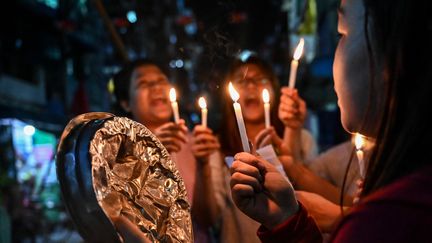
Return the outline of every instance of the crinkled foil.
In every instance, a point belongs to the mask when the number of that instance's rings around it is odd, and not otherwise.
[[[90,150],[92,166],[93,186],[99,203],[109,217],[123,215],[136,225],[154,242],[193,242],[190,207],[187,201],[186,191],[184,183],[175,164],[171,159],[167,151],[155,136],[144,126],[127,118],[115,117],[104,123],[103,127],[96,132],[90,146]]]

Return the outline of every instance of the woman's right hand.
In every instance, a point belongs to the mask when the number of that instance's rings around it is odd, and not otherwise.
[[[154,133],[157,137],[170,153],[180,151],[182,144],[187,142],[187,132],[188,130],[183,119],[180,119],[179,123],[177,124],[173,122],[170,122],[166,123],[155,129]]]
[[[273,165],[259,157],[243,152],[235,155],[235,160],[230,168],[231,174],[231,181],[230,181],[232,197],[238,208],[244,213],[253,219],[259,222],[269,229],[272,229],[283,222],[298,211],[298,204],[295,196],[293,187],[289,182]]]

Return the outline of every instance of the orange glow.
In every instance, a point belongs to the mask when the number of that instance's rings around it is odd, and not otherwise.
[[[304,40],[302,37],[299,42],[299,43],[296,48],[293,56],[294,60],[299,60],[303,52],[304,46]]]
[[[263,102],[265,103],[269,103],[270,99],[270,97],[269,93],[267,89],[263,89],[262,94]]]
[[[362,137],[364,136],[358,133],[355,133],[355,139],[354,137],[355,146],[357,150],[360,150],[364,147],[365,143],[365,139]]]
[[[198,103],[201,109],[203,109],[207,108],[207,106],[206,101],[204,97],[200,97],[198,101]]]
[[[228,86],[228,89],[231,97],[234,102],[237,102],[240,97],[239,93],[237,92],[231,82],[230,82]]]
[[[171,88],[169,92],[169,97],[171,102],[175,102],[176,100],[176,90],[173,88]]]

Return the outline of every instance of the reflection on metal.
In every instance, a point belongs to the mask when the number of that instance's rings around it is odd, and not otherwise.
[[[154,135],[143,125],[123,117],[115,117],[108,113],[88,113],[73,121],[66,128],[58,151],[57,166],[57,171],[66,205],[82,236],[88,241],[118,242],[119,239],[109,218],[117,217],[121,215],[127,218],[132,222],[150,239],[155,242],[193,242],[190,207],[187,201],[185,185],[174,163],[169,156],[168,152]]]

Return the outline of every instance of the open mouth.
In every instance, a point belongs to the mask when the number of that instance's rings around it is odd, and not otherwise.
[[[153,98],[150,103],[152,106],[167,105],[168,103],[168,99],[164,98]]]
[[[252,98],[246,98],[245,102],[245,106],[250,107],[262,106],[261,105],[261,103],[259,99],[255,97],[250,97]]]

